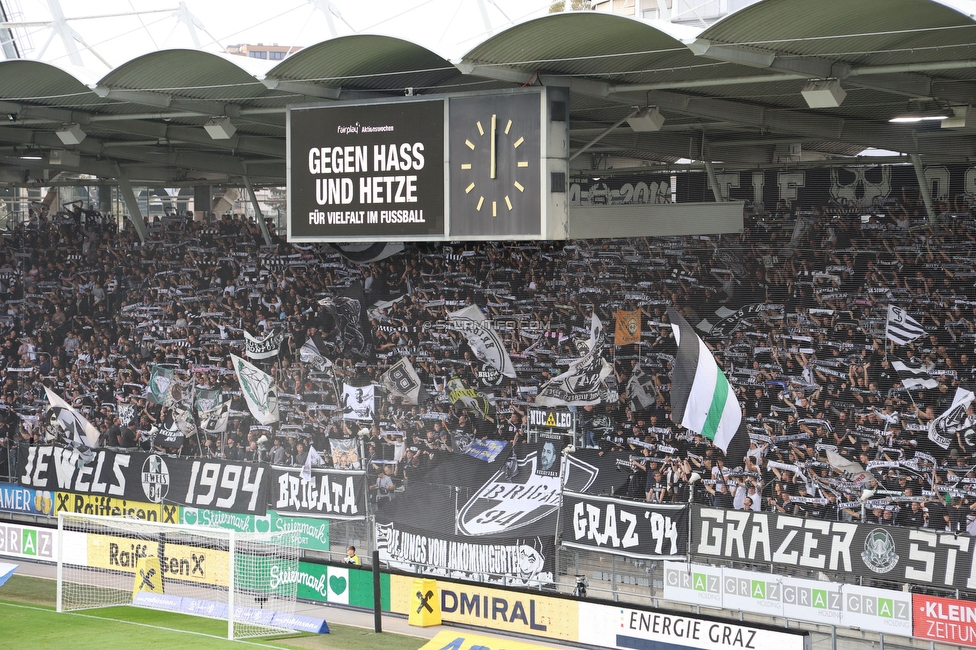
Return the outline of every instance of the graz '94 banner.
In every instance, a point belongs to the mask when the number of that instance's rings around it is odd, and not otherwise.
[[[271,466],[271,506],[276,512],[325,517],[332,519],[366,519],[366,485],[365,472],[358,471],[311,469],[311,480],[304,482],[300,476],[301,467],[288,468]]]
[[[20,485],[36,489],[118,497],[157,504],[173,504],[251,514],[264,515],[267,509],[269,465],[261,463],[232,462],[223,460],[178,458],[142,453],[121,454],[106,450],[95,450],[92,460],[85,462],[74,450],[48,445],[20,447],[18,463]]]
[[[741,562],[752,562],[780,567],[814,569],[837,573],[853,573],[882,580],[952,588],[976,589],[976,538],[942,531],[828,521],[767,513],[748,512],[701,507],[693,509],[691,538],[696,558],[711,557]]]
[[[685,555],[687,550],[688,518],[688,508],[684,505],[666,505],[564,492],[562,516],[562,544],[569,547],[603,551],[635,558],[646,559],[678,558]]]

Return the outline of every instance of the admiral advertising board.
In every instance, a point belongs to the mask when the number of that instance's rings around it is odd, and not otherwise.
[[[493,629],[556,640],[574,642],[578,640],[577,602],[570,599],[544,596],[534,592],[524,593],[438,579],[436,583],[442,621],[476,627]],[[414,586],[415,577],[392,575],[390,579],[390,610],[396,613],[409,614],[416,590]]]
[[[187,459],[141,453],[121,454],[106,450],[96,450],[92,461],[79,466],[71,450],[51,445],[20,447],[18,465],[20,472],[18,481],[21,486],[36,489],[121,498],[132,501],[209,508],[251,514],[266,514],[269,466],[261,463],[232,462],[214,459]]]
[[[912,635],[912,597],[911,593],[797,578],[788,576],[677,562],[665,562],[664,596],[667,600],[706,607],[780,617],[824,625],[843,626],[908,637]]]
[[[696,557],[710,557],[724,560],[770,564],[779,568],[799,568],[841,573],[855,573],[881,580],[951,588],[976,589],[976,538],[940,531],[838,522],[774,514],[696,507],[692,511],[692,544]]]
[[[603,551],[635,558],[648,559],[674,558],[686,555],[688,530],[688,508],[683,505],[667,505],[564,492],[562,516],[562,545],[569,547]]]
[[[291,107],[288,112],[288,186],[289,206],[288,241],[339,241],[355,239],[381,240],[393,237],[401,239],[439,237],[445,236],[445,100],[441,98],[390,103]]]

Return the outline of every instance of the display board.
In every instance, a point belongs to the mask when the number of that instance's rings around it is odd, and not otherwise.
[[[287,118],[288,240],[296,242],[411,241],[533,239],[549,239],[551,232],[565,237],[568,136],[568,89],[534,87],[530,88],[404,98],[396,100],[337,102],[289,107]]]

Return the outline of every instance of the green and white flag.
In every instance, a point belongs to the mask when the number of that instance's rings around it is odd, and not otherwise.
[[[278,390],[271,376],[261,370],[245,360],[232,354],[232,362],[250,412],[259,423],[264,425],[279,422]]]
[[[204,413],[213,409],[222,402],[222,394],[220,389],[209,389],[196,387],[195,392],[195,405],[197,414],[202,418]]]
[[[151,370],[150,378],[146,393],[147,397],[156,403],[161,405],[165,404],[168,398],[171,386],[175,373],[174,369],[156,365],[154,365]]]
[[[668,308],[668,314],[678,347],[672,378],[671,395],[672,421],[696,433],[700,433],[720,448],[733,463],[741,463],[749,445],[747,433],[741,428],[742,418],[741,408],[732,387],[709,350],[690,325],[675,310]]]

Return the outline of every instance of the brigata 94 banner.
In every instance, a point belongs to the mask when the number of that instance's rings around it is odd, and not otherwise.
[[[267,509],[270,466],[262,463],[231,462],[222,460],[178,458],[142,453],[122,454],[107,450],[97,450],[90,462],[84,463],[73,450],[51,445],[39,445],[19,448],[19,485],[39,490],[118,497],[133,501],[207,508],[241,513],[264,515]]]

